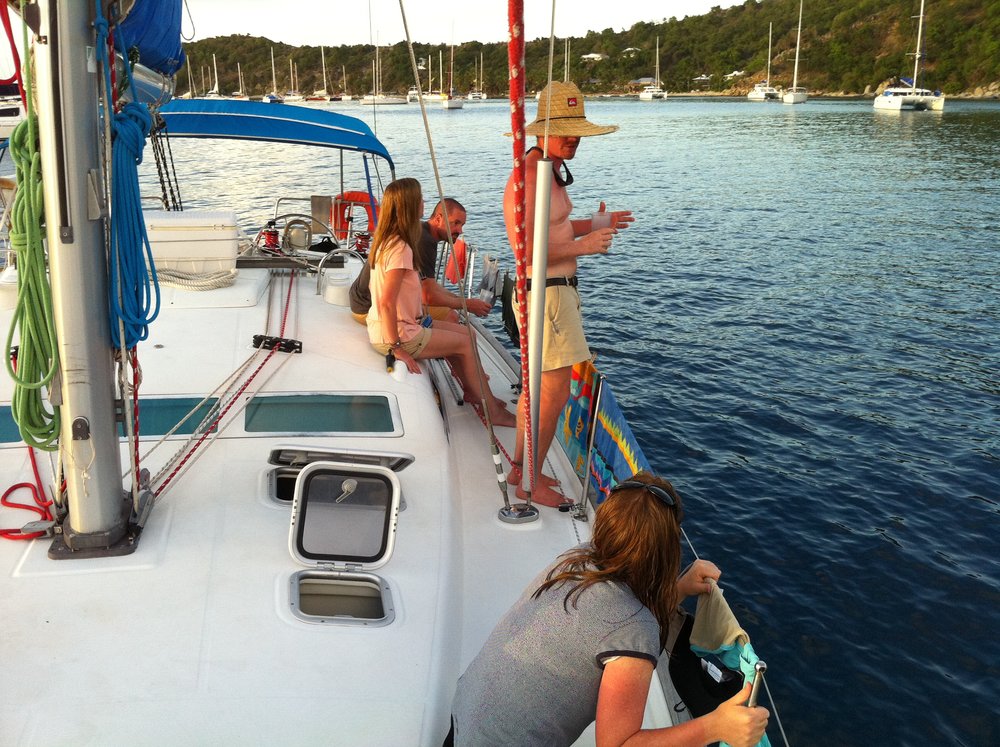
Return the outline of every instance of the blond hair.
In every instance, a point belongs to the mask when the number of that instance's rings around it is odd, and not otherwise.
[[[381,250],[387,243],[398,238],[415,251],[419,243],[421,232],[422,189],[419,181],[413,178],[401,178],[390,183],[384,191],[379,213],[378,223],[373,238],[369,260],[373,267]]]
[[[669,506],[644,487],[631,487],[615,490],[596,510],[591,544],[566,553],[534,593],[535,598],[545,591],[566,583],[570,585],[563,603],[576,605],[580,595],[588,586],[604,581],[616,581],[627,585],[639,601],[652,612],[660,626],[660,643],[665,645],[670,616],[679,602],[676,585],[680,570],[681,552],[680,524],[683,517],[682,503],[679,495],[670,483],[647,472],[640,472],[630,480],[660,487],[674,499],[674,507]]]

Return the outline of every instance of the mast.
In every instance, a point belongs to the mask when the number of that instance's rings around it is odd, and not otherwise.
[[[240,96],[245,95],[243,84],[243,78],[241,70],[241,66],[239,62],[237,62],[238,74],[238,91]]]
[[[48,250],[61,375],[61,416],[60,455],[65,474],[68,512],[61,537],[49,549],[50,557],[68,557],[68,550],[118,555],[136,549],[125,537],[131,503],[123,494],[118,432],[115,420],[115,395],[112,335],[106,306],[109,286],[104,231],[106,211],[103,163],[98,141],[100,116],[98,78],[82,61],[86,50],[94,48],[92,6],[86,3],[42,0],[38,34],[48,42],[35,45],[38,89],[38,118]]]
[[[217,68],[216,57],[215,53],[212,54],[213,61],[214,83],[213,90],[217,95],[219,92],[219,81]]]
[[[347,88],[346,65],[342,65],[343,89],[343,94],[348,94]]]
[[[659,79],[660,71],[659,63],[658,42],[658,38],[657,36],[655,50],[656,48],[655,57],[655,85],[658,89],[660,86],[660,77]]]
[[[325,50],[321,45],[321,54],[323,77],[323,89],[324,93],[328,93],[327,82],[327,78],[325,62]]]
[[[797,88],[797,78],[799,63],[799,54],[801,35],[802,18],[803,4],[804,0],[800,0],[800,10],[798,24],[795,59],[793,77],[793,89]]]
[[[922,29],[924,13],[924,0],[921,0],[920,9],[920,13],[918,17],[918,31],[916,49],[914,55],[915,59],[914,66],[914,70],[912,80],[912,89],[915,90],[917,86],[918,75],[921,57],[922,39]]]
[[[773,22],[769,26],[769,40],[767,60],[767,72],[766,85],[769,89],[770,85],[770,79],[771,57],[772,38],[772,34]]]
[[[570,39],[571,38],[567,37],[564,44],[564,82],[569,82],[569,70],[570,48]]]
[[[289,58],[290,76],[290,82],[289,93],[296,91],[295,87],[294,72],[293,63],[291,57]]]
[[[444,93],[443,88],[443,51],[439,49],[439,84],[441,85],[442,91],[440,92]]]
[[[450,99],[454,94],[453,74],[454,60],[454,45],[451,48],[450,64],[449,75],[449,88],[448,95]]]
[[[190,56],[187,56],[186,59],[187,71],[189,87],[189,98],[195,98],[197,94],[196,94],[194,81],[192,76],[190,62]]]
[[[272,91],[276,96],[277,94],[276,75],[274,58],[273,51],[273,47],[271,47],[271,56],[272,78]]]

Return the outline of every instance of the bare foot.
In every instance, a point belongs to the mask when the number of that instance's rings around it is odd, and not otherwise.
[[[514,414],[502,407],[494,407],[491,411],[491,420],[494,427],[516,427],[516,418]]]
[[[515,484],[519,484],[522,479],[522,470],[520,465],[513,465],[507,477],[508,483]],[[561,485],[560,481],[553,477],[540,472],[538,480],[541,485],[551,488],[559,487]]]
[[[533,493],[525,492],[519,485],[516,491],[517,497],[523,500],[527,500],[530,494],[532,503],[550,507],[557,508],[564,504],[572,502],[567,497],[562,494],[543,484],[536,484],[535,489]]]
[[[495,406],[490,409],[490,421],[493,427],[516,427],[516,417],[514,414],[502,407]],[[471,405],[482,418],[482,407],[478,404]]]

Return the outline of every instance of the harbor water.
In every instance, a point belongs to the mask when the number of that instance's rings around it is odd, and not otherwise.
[[[615,134],[585,139],[570,166],[576,180],[569,190],[581,218],[606,201],[609,209],[631,209],[637,221],[615,239],[609,254],[580,260],[580,286],[589,340],[651,464],[678,487],[687,504],[686,529],[699,554],[720,564],[728,597],[768,667],[767,685],[791,745],[1000,745],[1000,710],[996,702],[1000,672],[1000,263],[1000,103],[948,101],[945,113],[875,112],[869,100],[812,100],[800,106],[705,98],[672,98],[665,101],[587,100],[588,118],[622,128]],[[247,226],[260,226],[274,210],[274,196],[339,193],[337,156],[290,146],[172,142],[186,208],[235,208]],[[468,207],[466,240],[513,270],[500,203],[511,160],[509,109],[504,101],[468,102],[461,111],[427,111],[442,190]],[[327,105],[373,124],[395,159],[396,175],[419,177],[429,206],[439,194],[418,105],[366,108],[353,102]],[[147,149],[145,192],[160,191]],[[774,745],[782,742],[774,717],[768,730]]]

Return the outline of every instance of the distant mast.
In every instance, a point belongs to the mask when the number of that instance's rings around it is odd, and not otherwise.
[[[914,54],[915,59],[914,66],[914,70],[912,78],[912,87],[915,91],[917,87],[918,75],[920,66],[922,43],[922,30],[924,14],[924,9],[925,5],[924,0],[921,0],[920,11],[918,18],[918,30],[916,48]]]

